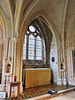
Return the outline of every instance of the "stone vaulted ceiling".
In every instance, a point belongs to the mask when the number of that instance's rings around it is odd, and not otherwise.
[[[59,37],[60,38],[63,40],[66,39],[64,40],[70,39],[70,38],[74,40],[75,38],[75,27],[74,29],[75,25],[75,0],[0,0],[0,5],[4,11],[6,15],[6,16],[11,17],[11,13],[13,17],[13,18],[15,21],[14,20],[15,26],[15,30],[18,31],[25,25],[25,21],[30,19],[30,17],[31,17],[36,13],[40,11],[45,11],[49,17],[51,19]],[[11,11],[10,9],[11,7]]]
[[[0,6],[1,6],[3,10],[6,15],[6,16],[10,17],[10,9],[8,0],[0,0]]]

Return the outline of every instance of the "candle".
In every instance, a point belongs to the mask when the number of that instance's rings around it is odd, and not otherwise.
[[[17,76],[14,76],[14,82],[16,82],[16,80]]]

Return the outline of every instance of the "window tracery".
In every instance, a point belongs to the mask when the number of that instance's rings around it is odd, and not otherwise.
[[[30,25],[25,36],[25,41],[23,45],[23,60],[33,60],[42,61],[44,64],[45,54],[45,43],[43,38],[40,33],[41,32],[34,27],[35,26]],[[41,64],[41,63],[40,62],[40,64]]]

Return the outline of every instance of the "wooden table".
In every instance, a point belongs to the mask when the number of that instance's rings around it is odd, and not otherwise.
[[[10,82],[10,97],[8,98],[13,99],[18,98],[19,100],[20,90],[20,82]],[[12,87],[16,87],[17,85],[18,89],[18,92],[17,97],[11,97],[11,91]]]
[[[47,84],[50,84],[51,78],[51,69],[49,68],[35,68],[37,69],[31,68],[33,69],[23,69],[23,84],[25,84],[25,88],[34,87],[35,86],[39,86]]]

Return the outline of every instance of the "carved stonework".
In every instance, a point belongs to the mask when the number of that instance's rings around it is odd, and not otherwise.
[[[8,59],[6,56],[5,61],[5,69],[4,73],[12,73],[12,60],[10,56],[9,57]]]
[[[8,98],[9,96],[10,84],[10,83],[12,80],[12,74],[13,76],[12,71],[12,59],[9,55],[9,57],[5,57],[5,64],[3,76],[3,80],[1,86],[0,87],[2,91],[6,91],[7,93]]]

